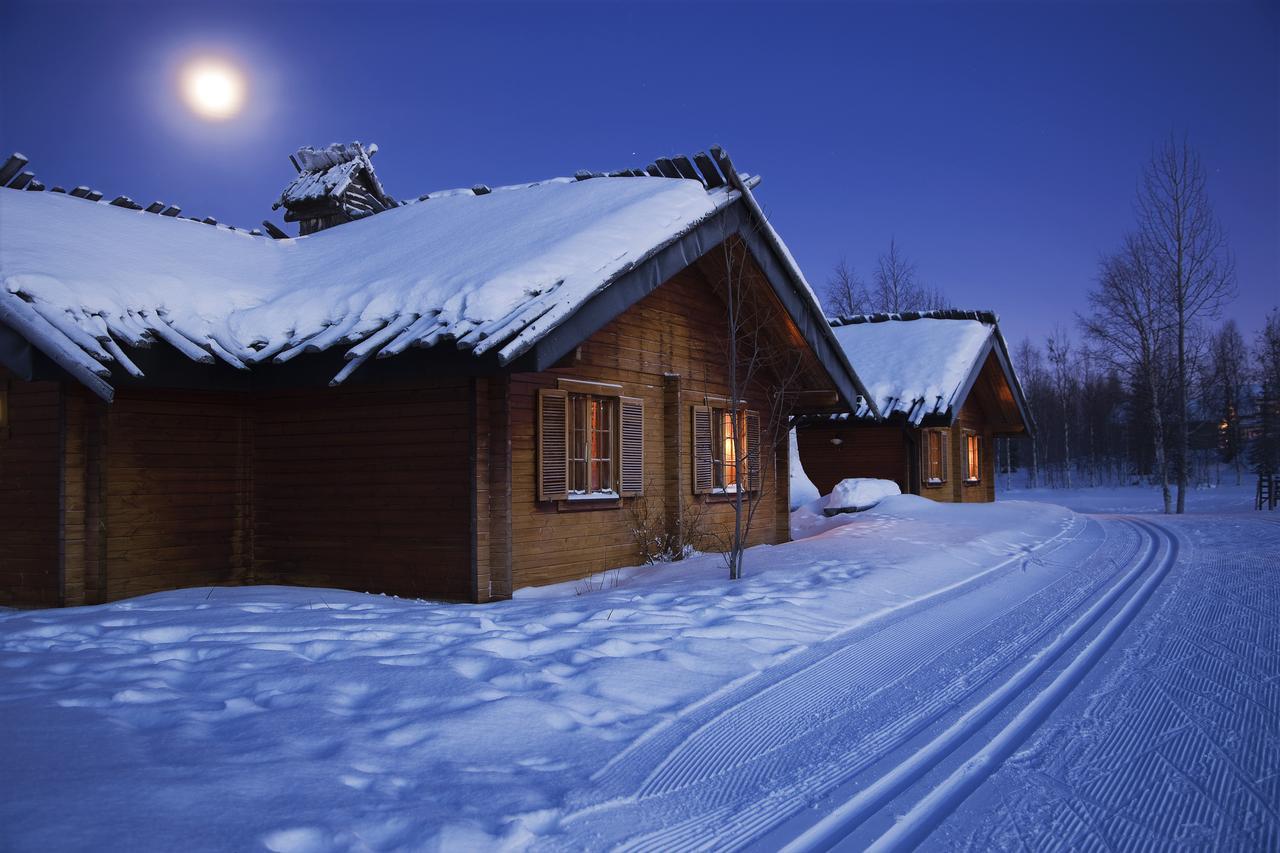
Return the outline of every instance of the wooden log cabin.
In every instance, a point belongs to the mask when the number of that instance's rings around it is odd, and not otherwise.
[[[289,238],[268,222],[266,235],[179,215],[175,206],[60,192],[0,190],[0,502],[0,604],[50,606],[98,603],[177,587],[246,584],[312,585],[472,602],[509,597],[519,587],[571,580],[640,561],[636,518],[646,517],[660,533],[697,526],[705,548],[726,539],[738,493],[756,508],[749,543],[774,543],[788,538],[786,414],[851,404],[865,393],[802,275],[751,195],[758,179],[738,173],[722,150],[610,174],[590,173],[515,187],[453,190],[399,202],[371,181],[370,150],[355,144],[296,154],[297,177],[280,200],[307,236]],[[730,295],[781,361],[746,376],[727,358]]]
[[[806,474],[825,496],[844,478],[865,477],[896,481],[903,494],[916,494],[942,502],[987,502],[996,500],[996,437],[1030,434],[1034,426],[994,312],[942,310],[853,316],[831,321],[838,341],[855,363],[872,396],[838,414],[799,416],[796,431],[799,457]]]

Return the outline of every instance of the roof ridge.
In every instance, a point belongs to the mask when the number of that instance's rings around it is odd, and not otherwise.
[[[477,184],[469,188],[442,189],[422,194],[415,199],[419,202],[434,198],[470,194],[481,195],[497,190],[523,189],[557,181],[577,182],[601,178],[648,177],[699,181],[708,192],[721,188],[731,188],[730,173],[733,165],[720,145],[712,145],[709,153],[701,151],[691,156],[680,154],[656,159],[644,168],[632,168],[608,171],[580,169],[571,176],[554,176],[539,180],[492,187],[484,184]],[[760,183],[760,176],[737,172],[737,177],[751,189]]]
[[[104,194],[85,185],[79,185],[69,191],[59,186],[50,187],[49,192],[132,210],[188,220],[218,227],[254,236],[263,236],[263,231],[257,228],[249,229],[220,222],[212,217],[179,216],[182,207],[157,200],[144,207],[128,196],[120,195],[109,201],[105,200]],[[32,171],[22,169],[29,161],[25,155],[14,152],[0,166],[0,187],[25,191],[45,191],[45,184],[36,179]]]
[[[909,321],[921,319],[960,320],[974,320],[989,325],[998,325],[999,318],[995,311],[984,309],[936,309],[922,311],[878,312],[850,315],[841,315],[827,320],[832,327],[894,321]]]

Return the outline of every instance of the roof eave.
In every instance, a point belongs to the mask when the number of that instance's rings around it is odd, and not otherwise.
[[[830,376],[842,400],[849,405],[866,390],[850,366],[817,306],[806,307],[812,300],[790,280],[781,255],[763,239],[750,206],[743,203],[750,195],[740,190],[727,204],[650,253],[645,259],[609,280],[593,296],[534,341],[505,360],[512,368],[539,372],[550,368],[594,333],[731,236],[741,238],[763,272],[767,281]]]

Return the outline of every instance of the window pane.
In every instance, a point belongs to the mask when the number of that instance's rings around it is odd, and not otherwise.
[[[737,455],[735,443],[735,432],[733,428],[732,412],[727,411],[722,414],[722,438],[723,478],[725,487],[735,484],[737,480]]]

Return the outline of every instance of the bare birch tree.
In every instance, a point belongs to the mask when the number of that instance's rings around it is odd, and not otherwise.
[[[1060,327],[1056,327],[1054,332],[1047,339],[1046,348],[1049,361],[1052,366],[1054,389],[1062,410],[1063,441],[1064,459],[1063,467],[1066,488],[1071,489],[1071,468],[1072,458],[1070,446],[1071,404],[1073,389],[1073,367],[1070,361],[1071,343],[1066,331]]]
[[[785,488],[775,463],[781,443],[787,441],[789,417],[805,367],[803,352],[778,334],[784,311],[777,299],[764,292],[752,275],[747,247],[732,239],[726,239],[722,245],[724,279],[721,283],[726,303],[726,335],[730,398],[727,409],[735,454],[734,527],[724,549],[731,580],[742,578],[743,558],[756,512],[765,501],[775,497],[777,489]],[[742,433],[746,420],[743,402],[747,392],[765,380],[770,390],[768,411],[761,413],[760,442],[752,444]],[[743,485],[754,470],[762,480],[752,495]]]
[[[1184,513],[1190,453],[1188,401],[1191,383],[1188,353],[1192,328],[1197,321],[1216,317],[1223,304],[1234,295],[1234,265],[1228,251],[1226,236],[1213,211],[1206,189],[1206,177],[1198,154],[1185,142],[1171,136],[1154,152],[1139,185],[1137,203],[1139,235],[1144,250],[1161,283],[1172,321],[1176,364],[1174,393],[1177,413],[1177,513]]]
[[[1172,508],[1161,393],[1160,360],[1167,349],[1170,327],[1169,317],[1163,305],[1163,289],[1149,261],[1144,242],[1135,236],[1127,238],[1121,250],[1102,259],[1096,288],[1088,296],[1092,311],[1090,315],[1080,320],[1086,334],[1096,343],[1103,358],[1126,376],[1132,386],[1142,387],[1150,404],[1150,416],[1154,426],[1152,438],[1156,470],[1161,482],[1164,513],[1170,513]]]
[[[843,258],[835,267],[824,288],[824,306],[828,315],[836,317],[864,314],[869,312],[869,295],[864,281],[859,277],[854,268]]]
[[[891,238],[888,249],[878,257],[873,277],[873,289],[871,295],[872,310],[894,313],[906,311],[920,311],[947,308],[947,302],[940,291],[927,287],[919,280],[916,264],[902,253],[896,243],[896,238]]]

